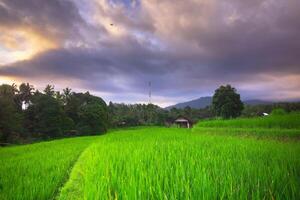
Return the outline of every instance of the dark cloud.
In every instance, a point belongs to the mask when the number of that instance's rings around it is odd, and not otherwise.
[[[291,98],[300,97],[299,84],[297,80],[300,76],[300,2],[295,0],[279,1],[266,0],[244,1],[231,0],[222,2],[216,1],[204,1],[200,3],[193,1],[175,2],[170,0],[160,1],[156,0],[142,1],[134,9],[127,0],[125,6],[113,7],[108,3],[94,3],[96,12],[84,14],[98,16],[95,23],[91,24],[85,21],[87,17],[80,16],[80,3],[73,4],[69,1],[56,0],[46,1],[31,0],[25,1],[10,0],[4,2],[4,6],[0,4],[0,21],[7,26],[18,23],[32,25],[45,32],[52,34],[57,32],[66,40],[80,45],[70,47],[66,46],[38,54],[29,60],[0,66],[0,75],[18,77],[27,81],[32,77],[38,77],[45,80],[50,77],[59,80],[75,79],[80,81],[81,87],[89,90],[108,93],[109,97],[117,101],[123,101],[126,94],[129,101],[139,98],[143,94],[147,95],[147,83],[152,80],[153,91],[163,101],[177,101],[211,94],[218,85],[228,83],[235,85],[241,91],[244,97],[273,98],[277,93],[278,85],[290,83],[282,88]],[[107,27],[107,19],[118,23],[113,27]],[[122,34],[114,36],[114,28],[120,28]],[[80,38],[76,34],[83,34],[85,39]],[[102,24],[102,18],[106,20]]]
[[[75,4],[70,1],[66,0],[28,0],[24,1],[16,0],[2,0],[0,6],[0,26],[6,28],[29,28],[34,30],[38,32],[46,37],[51,37],[52,39],[61,40],[67,39],[69,37],[74,37],[78,36],[78,27],[81,26],[86,26],[86,25],[79,13],[79,11]]]

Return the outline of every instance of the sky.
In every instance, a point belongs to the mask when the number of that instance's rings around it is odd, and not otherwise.
[[[149,84],[151,80],[152,103],[164,106],[213,94],[215,89],[224,84],[230,84],[235,87],[243,99],[257,99],[282,101],[300,99],[300,0],[253,0],[249,1],[235,0],[53,0],[0,0],[0,84],[29,82],[40,90],[48,84],[54,84],[57,91],[69,86],[75,91],[88,91],[103,98],[106,102],[145,103],[149,101]]]

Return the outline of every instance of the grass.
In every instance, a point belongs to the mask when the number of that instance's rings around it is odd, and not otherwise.
[[[234,135],[253,136],[259,138],[296,139],[300,139],[300,113],[294,113],[287,114],[281,115],[274,115],[262,117],[250,118],[242,118],[226,120],[218,119],[220,120],[211,120],[201,121],[193,127],[193,132],[210,133],[208,134]]]
[[[68,181],[62,189],[58,199],[169,199],[300,199],[300,146],[298,141],[283,142],[276,140],[258,140],[254,138],[242,138],[229,135],[205,134],[198,133],[183,129],[151,128],[143,128],[145,129],[128,130],[112,132],[85,150],[74,167]]]
[[[272,115],[263,117],[249,118],[241,118],[229,120],[213,120],[201,121],[195,126],[198,127],[216,127],[221,128],[219,127],[228,128],[253,128],[257,129],[260,128],[271,129],[269,128],[276,129],[300,129],[300,115],[299,111],[294,113],[287,114],[281,115]]]
[[[300,129],[277,129],[273,128],[269,129],[265,128],[241,128],[215,127],[194,127],[191,132],[197,133],[213,135],[227,135],[236,136],[251,137],[265,139],[270,139],[289,140],[299,140],[300,138]]]
[[[95,136],[64,139],[21,146],[0,148],[0,199],[40,199],[58,199],[62,200],[85,199],[245,199],[300,199],[300,173],[299,112],[287,115],[245,119],[205,121],[198,124],[191,130],[185,129],[153,127],[141,127],[110,131],[107,135],[99,137]],[[235,137],[238,135],[246,135],[251,137]],[[280,140],[272,140],[278,136]],[[264,140],[258,140],[261,136]]]
[[[44,142],[28,145],[10,147],[0,148],[0,199],[6,200],[13,199],[15,200],[28,199],[36,200],[51,199],[57,195],[59,187],[67,180],[70,169],[76,161],[83,150],[100,137],[80,137],[78,138],[62,139],[48,142]]]

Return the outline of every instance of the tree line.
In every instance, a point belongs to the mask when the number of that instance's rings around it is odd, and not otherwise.
[[[108,107],[110,123],[111,127],[137,126],[148,125],[171,125],[174,121],[174,120],[180,116],[186,117],[195,123],[200,120],[216,118],[217,117],[225,119],[240,117],[256,117],[261,116],[265,113],[269,113],[273,110],[280,108],[288,112],[300,110],[300,103],[277,103],[265,105],[257,105],[253,106],[249,105],[244,105],[236,89],[230,85],[224,85],[216,89],[213,98],[211,106],[207,106],[206,108],[198,109],[192,108],[188,106],[182,109],[173,108],[169,110],[164,109],[152,104],[117,104],[110,102]]]
[[[105,102],[99,97],[94,96],[88,93],[78,93],[74,92],[69,88],[64,89],[63,92],[55,91],[53,85],[47,85],[43,91],[41,92],[28,83],[22,83],[18,88],[16,84],[10,85],[4,84],[0,86],[0,143],[15,143],[22,142],[34,139],[41,139],[54,138],[75,135],[88,135],[105,133],[107,131],[109,124],[107,107]]]
[[[148,126],[155,125],[160,126],[165,125],[170,126],[177,117],[183,116],[195,122],[200,119],[210,118],[214,116],[212,111],[209,107],[202,109],[194,109],[188,106],[186,108],[182,109],[173,108],[169,110],[164,109],[156,105],[150,104],[119,104],[110,102],[108,106],[110,123],[111,123],[111,127],[115,127],[138,126]]]
[[[33,86],[28,83],[23,83],[18,86],[14,84],[10,85],[4,84],[0,86],[0,143],[21,143],[44,139],[71,136],[102,134],[106,132],[109,128],[115,128],[135,126],[150,126],[154,125],[163,126],[171,126],[175,119],[181,116],[188,118],[195,123],[200,120],[209,119],[220,117],[225,119],[239,117],[252,117],[261,116],[265,112],[270,113],[273,109],[281,108],[288,112],[293,111],[300,110],[300,103],[279,103],[268,105],[261,105],[251,106],[243,104],[235,88],[229,85],[219,87],[215,92],[213,98],[212,105],[202,109],[195,109],[188,106],[183,109],[174,108],[167,110],[152,104],[122,104],[110,102],[108,107],[102,98],[92,95],[88,92],[82,93],[73,92],[70,88],[63,89],[62,92],[56,91],[52,85],[47,85],[43,91],[36,90]]]

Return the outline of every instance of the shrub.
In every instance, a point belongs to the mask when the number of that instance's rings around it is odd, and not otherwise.
[[[277,108],[279,109],[273,109],[271,113],[271,115],[282,115],[287,114],[285,110],[281,108]]]

